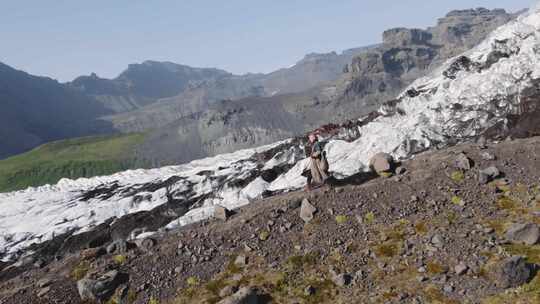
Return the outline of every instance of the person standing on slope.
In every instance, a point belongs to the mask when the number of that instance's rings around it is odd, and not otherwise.
[[[307,176],[307,183],[306,190],[310,190],[315,187],[319,187],[323,185],[328,181],[329,175],[328,170],[329,168],[324,149],[322,143],[318,139],[317,133],[312,133],[308,135],[309,144],[307,152],[310,158],[306,169],[302,175]]]

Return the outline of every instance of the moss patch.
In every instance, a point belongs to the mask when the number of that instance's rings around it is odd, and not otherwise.
[[[341,215],[339,215],[335,217],[336,223],[341,225],[342,224],[343,224],[347,223],[348,219],[347,216]]]
[[[70,274],[71,278],[76,281],[83,279],[86,275],[90,269],[90,264],[88,261],[84,260],[77,265],[73,268]]]
[[[465,176],[463,172],[461,171],[455,171],[451,173],[450,177],[454,182],[458,182],[458,183],[464,180]]]

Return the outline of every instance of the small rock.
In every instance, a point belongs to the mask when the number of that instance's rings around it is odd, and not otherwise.
[[[416,278],[418,282],[423,282],[428,280],[428,278],[426,276],[420,275],[418,276],[416,277],[418,278]]]
[[[301,205],[302,201],[298,199],[293,199],[288,202],[288,208],[293,210],[299,208]]]
[[[229,296],[217,303],[220,304],[255,304],[260,303],[260,298],[258,294],[257,295],[257,290],[251,287],[244,287],[240,289],[237,292],[230,296]]]
[[[454,291],[454,287],[450,285],[445,285],[443,288],[444,292],[448,293],[452,293]]]
[[[243,255],[239,255],[235,260],[234,264],[241,267],[245,267],[247,264],[247,257]]]
[[[461,275],[466,274],[464,273],[468,270],[468,266],[465,263],[461,262],[459,264],[454,267],[454,270],[457,275]]]
[[[531,223],[526,223],[524,224],[515,224],[509,228],[506,234],[506,238],[514,242],[521,243],[528,245],[534,245],[540,243],[540,228],[538,225]]]
[[[224,298],[232,295],[238,291],[238,286],[234,285],[230,285],[225,287],[221,290],[220,289],[219,296],[222,298]]]
[[[39,268],[43,268],[46,264],[46,262],[42,259],[41,258],[37,259],[34,263],[34,267]]]
[[[490,273],[492,279],[496,285],[502,288],[512,288],[520,286],[528,282],[528,281],[532,275],[532,270],[530,266],[526,262],[524,258],[520,256],[514,256],[506,259],[497,265],[495,269]]]
[[[316,291],[314,287],[310,285],[308,286],[304,289],[304,295],[306,296],[310,296],[314,294],[315,294]]]
[[[498,168],[497,168],[493,166],[479,171],[478,179],[480,184],[486,184],[492,180],[500,176],[500,172]]]
[[[472,167],[472,161],[466,154],[462,153],[460,153],[456,158],[454,163],[456,168],[464,170],[470,170]]]
[[[52,280],[47,278],[44,278],[40,280],[36,283],[37,287],[42,288],[46,287],[52,284],[53,282]]]
[[[332,280],[337,286],[342,287],[349,285],[351,282],[351,276],[347,274],[333,274],[332,276]]]
[[[481,149],[486,149],[487,147],[487,139],[483,136],[482,136],[478,138],[477,143],[478,147]]]
[[[215,205],[214,208],[214,218],[224,221],[227,221],[228,219],[232,214],[232,212],[226,208],[222,206],[218,205]]]
[[[434,246],[440,249],[441,248],[443,247],[444,243],[444,241],[441,235],[437,234],[432,237],[431,241]]]
[[[174,271],[177,275],[178,274],[182,273],[183,271],[183,267],[181,266],[177,267],[174,269]]]
[[[50,287],[46,287],[41,289],[40,290],[37,295],[37,296],[41,298],[42,297],[46,295],[50,290]]]
[[[490,161],[496,160],[496,156],[488,152],[485,152],[481,153],[481,156],[483,160]]]
[[[407,169],[406,171],[406,168],[399,166],[401,167],[397,167],[395,171],[397,175],[401,175],[405,173],[406,173]]]
[[[301,206],[300,213],[300,218],[305,221],[304,222],[308,223],[309,222],[314,218],[314,214],[317,212],[317,208],[312,205],[311,204],[308,199],[304,199]]]

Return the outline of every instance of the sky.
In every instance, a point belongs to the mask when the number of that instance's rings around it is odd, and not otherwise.
[[[530,6],[531,0],[287,0],[47,0],[0,0],[0,62],[36,75],[48,76],[63,82],[94,72],[101,77],[114,78],[131,64],[148,60],[167,61],[199,67],[218,67],[237,74],[252,72],[267,72],[292,65],[309,52],[328,52],[379,43],[384,30],[394,27],[425,27],[435,24],[437,19],[451,10],[476,7],[503,8],[513,12]]]

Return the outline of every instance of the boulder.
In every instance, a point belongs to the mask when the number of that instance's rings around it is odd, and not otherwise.
[[[533,223],[526,223],[522,224],[515,224],[508,229],[506,233],[506,238],[514,242],[521,243],[528,245],[534,245],[540,243],[540,227]]]
[[[468,266],[465,263],[461,262],[459,264],[454,267],[454,270],[457,275],[461,275],[466,274],[464,273],[468,270]]]
[[[501,173],[500,173],[499,169],[493,166],[479,171],[478,179],[480,184],[486,184],[496,178],[500,176]]]
[[[300,210],[300,218],[305,221],[304,222],[308,223],[309,222],[314,218],[314,214],[317,212],[317,208],[312,205],[306,198],[302,202]]]
[[[346,274],[337,274],[333,273],[331,279],[334,284],[340,287],[344,287],[348,285],[352,282],[352,278],[350,275]]]
[[[247,264],[247,257],[243,255],[239,255],[235,260],[234,264],[240,267],[245,267]]]
[[[472,160],[464,153],[459,153],[454,162],[455,167],[462,170],[469,170],[472,168],[473,164]]]
[[[490,273],[491,278],[495,284],[497,286],[501,288],[514,288],[522,285],[528,282],[531,277],[533,272],[530,265],[528,265],[523,257],[519,256],[514,256],[506,259],[494,266],[494,267]]]
[[[217,206],[214,206],[214,218],[224,221],[228,220],[228,218],[232,215],[232,211],[231,211],[224,207],[219,205],[215,205]]]
[[[236,293],[218,302],[218,304],[257,304],[262,303],[262,300],[258,293],[256,289],[251,287],[244,287],[239,289]]]
[[[77,288],[82,301],[88,301],[95,301],[93,302],[103,301],[109,298],[113,294],[116,289],[122,282],[122,277],[117,270],[112,270],[94,279],[90,278],[86,278],[82,279],[77,282]]]
[[[390,154],[384,153],[376,153],[371,159],[369,163],[369,167],[374,171],[378,173],[384,172],[388,172],[393,170],[395,163],[393,158]]]

